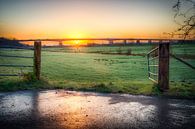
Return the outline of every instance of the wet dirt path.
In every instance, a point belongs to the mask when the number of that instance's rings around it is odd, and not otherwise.
[[[68,129],[73,129],[77,128],[82,129],[98,128],[109,129],[119,128],[140,129],[157,129],[173,129],[171,128],[180,129],[195,129],[195,101],[191,100],[183,100],[171,99],[156,97],[140,96],[136,96],[124,94],[104,94],[85,92],[79,92],[59,90],[46,90],[44,91],[22,91],[14,92],[0,93],[0,129]]]

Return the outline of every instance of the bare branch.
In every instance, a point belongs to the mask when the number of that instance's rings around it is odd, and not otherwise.
[[[175,12],[174,18],[174,22],[179,26],[177,30],[171,34],[173,35],[178,34],[176,33],[181,32],[183,34],[183,38],[185,39],[190,35],[192,35],[192,37],[195,37],[195,33],[193,33],[195,30],[195,1],[191,0],[177,0],[176,4],[172,7],[174,12]],[[191,3],[189,4],[193,6],[192,7],[188,7],[190,8],[186,10],[188,11],[184,11],[183,12],[182,7],[184,3]]]

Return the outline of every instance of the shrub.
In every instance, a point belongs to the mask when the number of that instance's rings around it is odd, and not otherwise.
[[[31,72],[23,74],[23,80],[26,81],[36,81],[37,80],[36,77],[33,72]]]

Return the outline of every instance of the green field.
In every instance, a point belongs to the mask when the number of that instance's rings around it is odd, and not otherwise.
[[[103,92],[125,93],[140,94],[158,94],[159,92],[152,82],[148,79],[147,66],[147,61],[146,54],[153,46],[146,45],[140,46],[107,47],[91,47],[73,48],[43,48],[42,51],[42,72],[41,70],[42,81],[28,81],[28,76],[23,78],[21,77],[0,77],[0,91],[6,90],[29,89],[45,88],[49,89],[58,88],[62,88],[72,90],[94,91]],[[191,95],[195,96],[195,71],[187,66],[176,60],[171,57],[170,64],[170,89],[168,94],[175,95],[189,96]],[[171,52],[177,55],[182,57],[186,61],[195,66],[195,45],[173,45],[171,48]],[[8,58],[0,57],[0,64],[15,64],[32,65],[34,60],[30,59]],[[34,51],[26,50],[13,50],[13,49],[9,51],[1,49],[0,54],[13,55],[19,55],[32,56]],[[0,67],[0,73],[14,73],[21,72],[21,70],[21,69],[14,68]],[[26,73],[31,72],[33,68],[26,68],[22,70],[22,71]]]

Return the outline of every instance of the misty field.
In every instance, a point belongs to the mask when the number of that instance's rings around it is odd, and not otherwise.
[[[46,88],[50,89],[57,88],[62,88],[72,90],[79,90],[90,91],[122,93],[145,94],[152,94],[158,92],[153,83],[148,79],[147,66],[147,61],[146,54],[153,46],[147,45],[143,46],[107,47],[82,47],[78,48],[74,47],[70,48],[43,48],[42,51],[42,72],[41,70],[42,81],[38,82],[32,82],[26,81],[25,77],[0,77],[0,90],[30,89],[41,88]],[[182,63],[172,58],[171,57],[170,64],[170,89],[169,94],[175,94],[190,95],[195,93],[195,71]],[[181,57],[186,61],[191,64],[195,66],[195,45],[173,45],[171,48],[171,52]],[[33,59],[5,58],[0,57],[0,64],[12,64],[33,65]],[[33,51],[27,50],[14,50],[6,51],[2,49],[0,52],[0,54],[9,55],[15,54],[16,55],[33,56]],[[26,73],[32,72],[32,68],[26,68],[22,69],[16,68],[0,67],[1,74],[6,73],[6,74],[11,73],[23,72]]]

